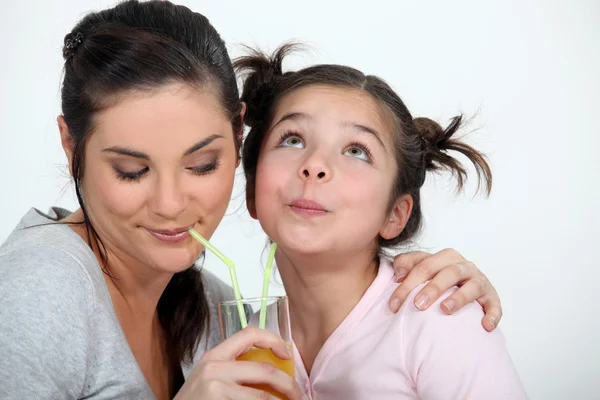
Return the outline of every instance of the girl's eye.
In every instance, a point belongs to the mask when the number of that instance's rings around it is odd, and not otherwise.
[[[297,135],[290,135],[288,136],[283,138],[280,142],[280,146],[283,147],[289,147],[302,148],[305,146],[301,137]]]
[[[348,155],[350,156],[366,162],[370,162],[370,155],[367,149],[360,145],[355,144],[348,148],[344,153],[344,155]]]

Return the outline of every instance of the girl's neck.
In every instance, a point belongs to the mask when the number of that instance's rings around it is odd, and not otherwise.
[[[306,369],[309,373],[315,358],[324,343],[358,303],[377,275],[378,266],[372,253],[364,253],[359,254],[349,253],[344,256],[298,256],[286,254],[283,249],[277,252],[276,261],[289,299],[293,339],[303,359]]]

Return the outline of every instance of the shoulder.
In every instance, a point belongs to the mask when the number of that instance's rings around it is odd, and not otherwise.
[[[16,382],[24,376],[36,376],[36,386],[18,389],[15,393],[35,392],[36,398],[43,393],[78,393],[85,378],[91,321],[95,303],[95,289],[90,272],[93,259],[85,257],[85,252],[72,243],[68,233],[57,226],[41,226],[15,231],[0,249],[0,344],[0,364],[1,376],[11,382]],[[66,358],[69,362],[64,364]]]
[[[481,325],[481,319],[483,316],[483,310],[479,303],[473,302],[466,305],[452,315],[447,315],[442,311],[440,306],[441,302],[457,290],[458,288],[454,287],[446,291],[425,311],[418,310],[415,304],[415,297],[427,283],[423,283],[411,291],[411,292],[403,304],[399,312],[412,326],[429,327],[444,326],[449,327],[464,327],[465,329],[476,328],[478,332],[481,331],[485,332]]]
[[[455,398],[524,399],[526,395],[508,352],[504,336],[499,328],[490,333],[485,330],[480,323],[484,314],[480,305],[476,301],[468,304],[451,315],[445,314],[440,307],[440,303],[458,288],[453,288],[447,291],[425,311],[418,310],[414,304],[415,295],[423,288],[424,284],[412,291],[399,312],[401,320],[401,330],[400,339],[408,372],[414,382],[422,398]]]
[[[0,302],[17,302],[22,304],[33,303],[38,299],[42,302],[37,306],[49,308],[61,303],[63,309],[68,304],[83,309],[88,316],[94,305],[95,291],[99,280],[103,279],[101,270],[93,253],[85,243],[68,226],[53,223],[45,224],[42,219],[42,225],[32,225],[18,226],[0,248],[0,274],[3,278],[0,282]]]
[[[481,323],[484,313],[479,303],[471,302],[450,316],[444,313],[440,306],[441,302],[458,289],[456,287],[449,289],[425,311],[418,310],[415,304],[415,297],[425,285],[424,283],[413,290],[402,306],[398,314],[402,320],[402,344],[404,349],[429,349],[442,343],[452,342],[468,344],[470,350],[479,347],[487,347],[489,343],[497,341],[503,344],[505,340],[499,328],[492,332],[486,332]],[[444,349],[448,350],[453,347],[444,345]]]
[[[0,314],[15,312],[19,315],[28,310],[41,317],[57,314],[66,321],[73,317],[87,318],[92,312],[95,306],[95,288],[86,265],[74,255],[60,248],[44,243],[40,243],[14,248],[7,252],[0,252],[0,274],[3,278],[0,282]]]

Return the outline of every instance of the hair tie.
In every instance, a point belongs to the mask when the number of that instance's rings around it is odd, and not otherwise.
[[[75,34],[68,34],[65,38],[63,53],[63,55],[67,60],[73,57],[77,48],[83,41],[83,35],[80,31]]]

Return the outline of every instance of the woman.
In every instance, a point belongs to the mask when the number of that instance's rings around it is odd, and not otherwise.
[[[246,330],[218,346],[219,336],[215,313],[216,302],[233,297],[230,288],[210,274],[193,267],[203,249],[186,234],[190,226],[209,238],[221,221],[230,198],[241,145],[244,107],[239,98],[235,76],[223,41],[205,17],[172,3],[127,1],[107,10],[87,15],[64,39],[65,74],[62,89],[62,115],[57,118],[61,138],[81,208],[72,213],[56,208],[48,216],[31,209],[0,249],[0,398],[178,398],[263,398],[261,393],[241,384],[265,382],[293,400],[302,396],[297,384],[283,373],[261,364],[238,362],[234,359],[254,346],[270,348],[282,358],[288,357],[285,343],[264,331]],[[441,271],[423,293],[431,304],[448,286],[466,282],[448,304],[448,313],[475,299],[486,299],[490,313],[483,322],[491,330],[501,317],[496,293],[482,274],[456,252],[449,250],[437,254],[413,253],[398,258],[395,265],[406,272],[417,265],[389,304],[395,311],[411,289]]]

